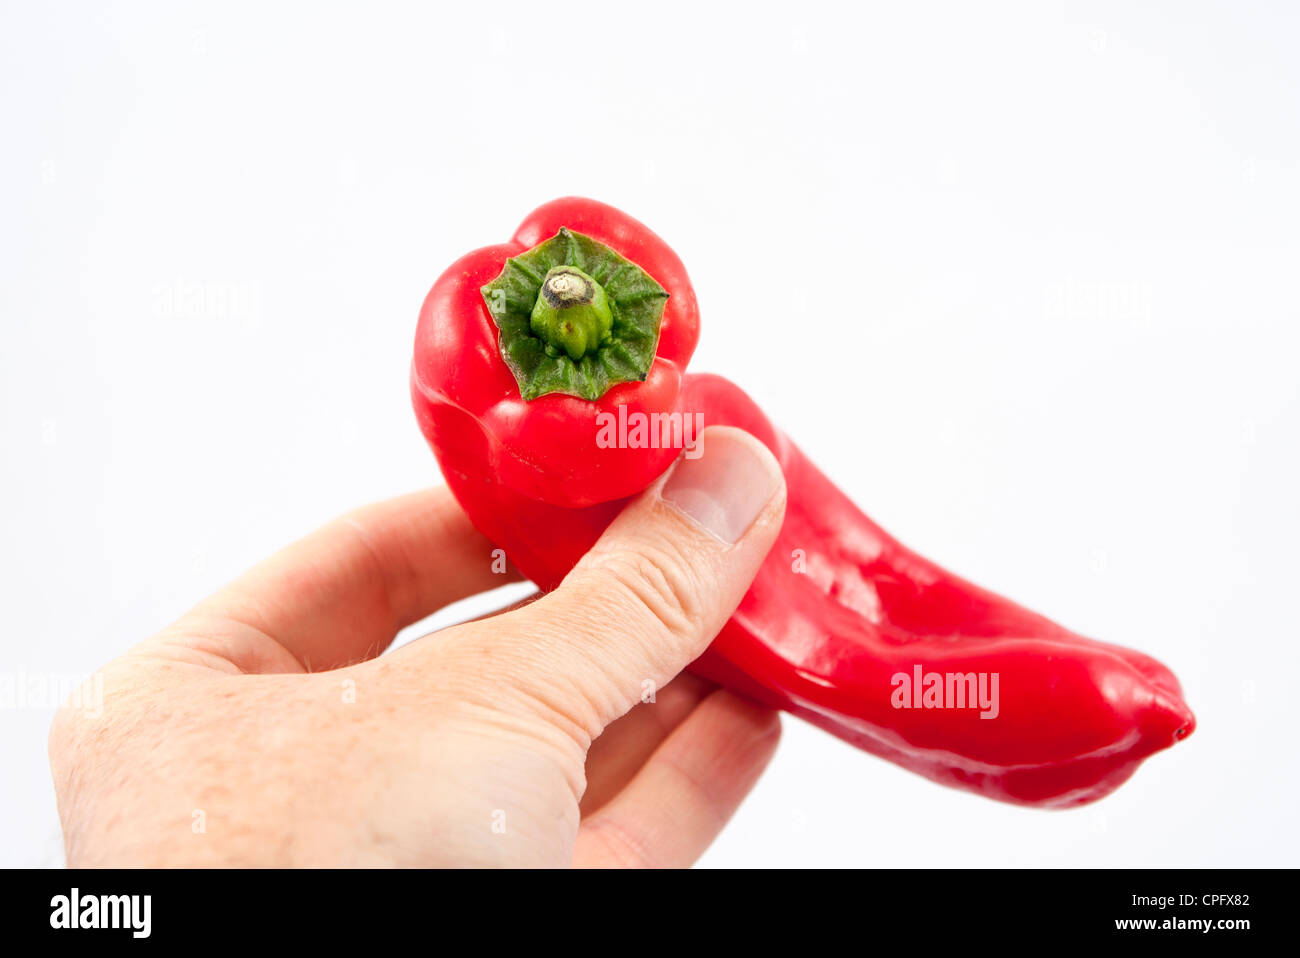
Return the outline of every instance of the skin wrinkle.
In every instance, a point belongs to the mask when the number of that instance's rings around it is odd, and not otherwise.
[[[650,614],[658,623],[664,634],[671,635],[679,634],[696,624],[688,607],[693,601],[685,598],[683,584],[672,580],[663,570],[662,565],[649,556],[628,550],[602,554],[595,567],[588,574],[616,582],[628,596],[637,599],[636,609]]]
[[[704,800],[691,805],[703,808],[713,816],[720,829],[729,816],[723,811],[727,804],[721,795],[719,786],[724,788],[732,785],[730,781],[723,783],[699,773],[699,764],[683,761],[678,751],[669,745],[656,760],[662,760],[664,767],[676,775]],[[748,740],[729,743],[737,747],[731,749],[731,753],[751,752],[775,747],[781,736],[781,725],[775,716],[771,716],[767,727],[750,736]]]
[[[639,840],[614,817],[596,815],[587,825],[590,839],[597,842],[603,855],[612,860],[614,866],[626,868],[655,869],[661,867],[655,860],[652,852],[643,842]],[[609,867],[611,862],[601,862],[601,867]]]
[[[697,604],[695,600],[682,598],[689,589],[702,587],[675,585],[659,566],[631,552],[610,550],[572,580],[572,590],[583,596],[569,616],[584,618],[584,632],[598,641],[587,645],[587,649],[606,646],[617,638],[620,653],[613,660],[627,660],[634,649],[638,663],[627,662],[627,667],[640,677],[661,684],[677,670],[664,661],[674,655],[672,636],[697,632],[701,629],[700,614],[682,610]],[[640,698],[638,685],[637,694],[630,699],[618,696],[623,703],[620,713]],[[638,641],[628,643],[625,637],[635,632]]]
[[[759,725],[723,728],[723,734],[712,739],[705,750],[690,746],[680,734],[667,737],[623,795],[610,802],[586,820],[588,840],[599,843],[612,837],[615,845],[602,847],[602,853],[614,857],[614,864],[633,864],[639,858],[645,867],[654,867],[657,856],[648,850],[672,839],[664,836],[664,829],[681,824],[660,812],[636,823],[628,822],[627,796],[640,788],[652,788],[663,797],[664,806],[675,803],[692,810],[698,823],[701,818],[712,832],[720,829],[734,807],[735,794],[747,789],[780,740],[780,723],[775,715],[725,692],[717,690],[708,696],[687,721],[697,727],[720,725],[737,713],[753,715],[761,720]]]
[[[648,760],[669,735],[691,716],[713,688],[710,684],[683,673],[657,693],[654,703],[637,703],[622,721],[616,723],[594,742],[589,757],[594,772],[582,797],[582,815],[588,816],[598,811],[608,803]]]
[[[237,598],[246,604],[237,609],[228,607],[221,614],[204,612],[197,609],[183,617],[178,623],[164,632],[165,636],[178,635],[186,642],[194,637],[190,624],[192,616],[197,614],[200,622],[205,620],[235,625],[247,630],[251,637],[257,641],[253,643],[254,648],[259,642],[271,647],[277,647],[289,656],[297,666],[299,671],[311,672],[308,661],[272,635],[259,623],[268,617],[264,614],[259,614],[255,607],[256,603],[246,599],[240,594],[238,582],[230,587],[233,598]],[[239,661],[232,658],[226,659],[243,673],[252,673],[259,671],[253,667],[253,663],[264,657],[258,650],[249,660]]]
[[[583,610],[582,618],[574,623],[580,634],[589,637],[581,651],[581,660],[563,671],[550,669],[543,673],[547,663],[539,662],[537,666],[538,674],[548,674],[550,685],[555,685],[557,680],[570,689],[576,700],[585,703],[591,710],[591,719],[583,726],[589,740],[597,737],[612,720],[625,712],[628,706],[628,697],[618,683],[610,680],[610,675],[619,674],[619,661],[616,652],[602,639],[611,630],[604,623],[593,618],[590,610]],[[554,661],[569,644],[569,640],[552,632],[547,637],[551,654],[546,657]]]
[[[603,727],[598,707],[592,704],[590,695],[585,692],[580,680],[568,675],[550,675],[542,682],[526,677],[539,673],[541,665],[532,665],[520,660],[503,660],[498,655],[496,666],[487,670],[488,675],[499,674],[504,680],[499,687],[509,699],[518,702],[527,713],[559,731],[583,755]]]
[[[443,662],[437,674],[453,683],[455,704],[453,716],[497,729],[507,735],[524,739],[555,753],[566,769],[566,779],[572,792],[579,796],[586,787],[582,764],[591,738],[585,731],[585,724],[571,715],[550,696],[534,689],[526,683],[510,679],[510,671],[477,669],[478,676],[496,676],[489,687],[497,691],[491,698],[482,695],[481,686],[466,677],[456,686],[456,678],[464,675],[463,666],[453,661]],[[504,708],[499,695],[503,690],[518,707]],[[484,654],[497,656],[491,649],[483,649]],[[556,691],[554,698],[563,701],[562,694]]]
[[[612,723],[640,700],[640,683],[636,682],[630,684],[620,683],[610,677],[623,671],[616,655],[607,642],[596,641],[594,637],[584,650],[584,670],[564,676],[566,683],[594,709],[594,718],[587,730],[589,740],[596,738]],[[606,626],[593,625],[587,634],[594,636],[607,634],[612,631]]]
[[[613,546],[600,543],[579,563],[580,568],[585,562],[601,569],[612,553],[631,552],[633,561],[646,561],[660,577],[674,574],[686,577],[685,581],[666,583],[672,587],[664,597],[685,615],[689,625],[698,625],[703,619],[701,601],[711,593],[697,577],[701,570],[711,567],[710,555],[725,554],[729,550],[709,535],[707,543],[701,539],[706,534],[677,511],[656,499],[649,518],[653,519],[647,532],[636,539],[617,543]]]
[[[216,659],[221,666],[226,666],[241,674],[256,674],[268,671],[266,665],[273,664],[279,669],[292,672],[305,671],[303,664],[288,649],[251,623],[240,620],[231,615],[200,618],[187,616],[174,628],[165,630],[152,640],[137,648],[142,658],[165,651],[173,653],[189,652]],[[245,630],[244,636],[221,637],[222,626],[234,632]],[[183,655],[176,660],[186,661]]]
[[[571,637],[559,636],[545,617],[545,607],[529,606],[531,614],[520,618],[519,627],[513,637],[497,636],[481,630],[470,634],[479,640],[470,644],[472,662],[462,664],[473,674],[481,675],[507,695],[518,694],[541,710],[540,716],[557,722],[584,751],[607,723],[607,717],[616,707],[601,690],[599,667],[556,669],[552,664],[571,643]],[[439,658],[445,663],[456,663],[461,657],[454,638],[439,647]],[[584,654],[589,658],[598,651],[589,643]]]
[[[397,594],[389,564],[384,562],[360,518],[356,514],[339,519],[341,528],[349,530],[362,548],[360,553],[367,557],[379,584],[379,589],[385,609],[384,619],[388,624],[388,629],[394,636],[404,625],[396,610],[398,606],[393,597]]]

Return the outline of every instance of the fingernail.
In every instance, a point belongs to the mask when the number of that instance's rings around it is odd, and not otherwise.
[[[661,490],[661,498],[711,534],[727,543],[735,543],[745,534],[780,486],[782,479],[779,466],[774,458],[759,441],[738,430],[711,426],[699,438],[701,454],[696,458],[680,458]]]

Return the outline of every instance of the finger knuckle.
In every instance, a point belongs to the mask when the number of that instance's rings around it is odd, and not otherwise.
[[[613,550],[597,554],[594,565],[614,586],[612,593],[630,606],[628,613],[650,618],[671,634],[691,634],[699,630],[705,618],[700,581],[688,559],[670,545],[657,545],[650,548]]]
[[[629,869],[653,869],[661,866],[652,850],[645,842],[612,816],[597,816],[588,826],[589,835],[598,845],[605,866]]]

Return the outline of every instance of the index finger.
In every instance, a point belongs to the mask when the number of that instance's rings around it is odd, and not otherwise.
[[[458,600],[520,578],[503,554],[475,529],[446,487],[437,487],[364,507],[337,519],[267,559],[190,611],[173,632],[183,634],[186,623],[214,619],[232,625],[246,641],[230,643],[243,671],[263,671],[271,660],[257,645],[269,641],[284,647],[305,670],[331,669],[373,657],[389,645],[397,631]]]

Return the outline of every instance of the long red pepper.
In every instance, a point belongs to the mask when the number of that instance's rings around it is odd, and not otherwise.
[[[539,588],[554,589],[625,503],[668,467],[699,424],[741,426],[775,453],[787,478],[788,504],[782,532],[737,612],[692,670],[761,702],[792,712],[868,751],[939,782],[1009,802],[1046,807],[1073,806],[1100,798],[1125,781],[1144,758],[1190,734],[1196,724],[1172,672],[1142,653],[1084,638],[1018,605],[956,577],[902,546],[857,509],[765,416],[747,395],[722,377],[683,373],[698,338],[698,309],[684,267],[672,250],[642,224],[603,203],[573,198],[551,202],[528,216],[511,241],[463,256],[438,279],[420,311],[411,381],[416,416],[456,497],[475,523]]]

